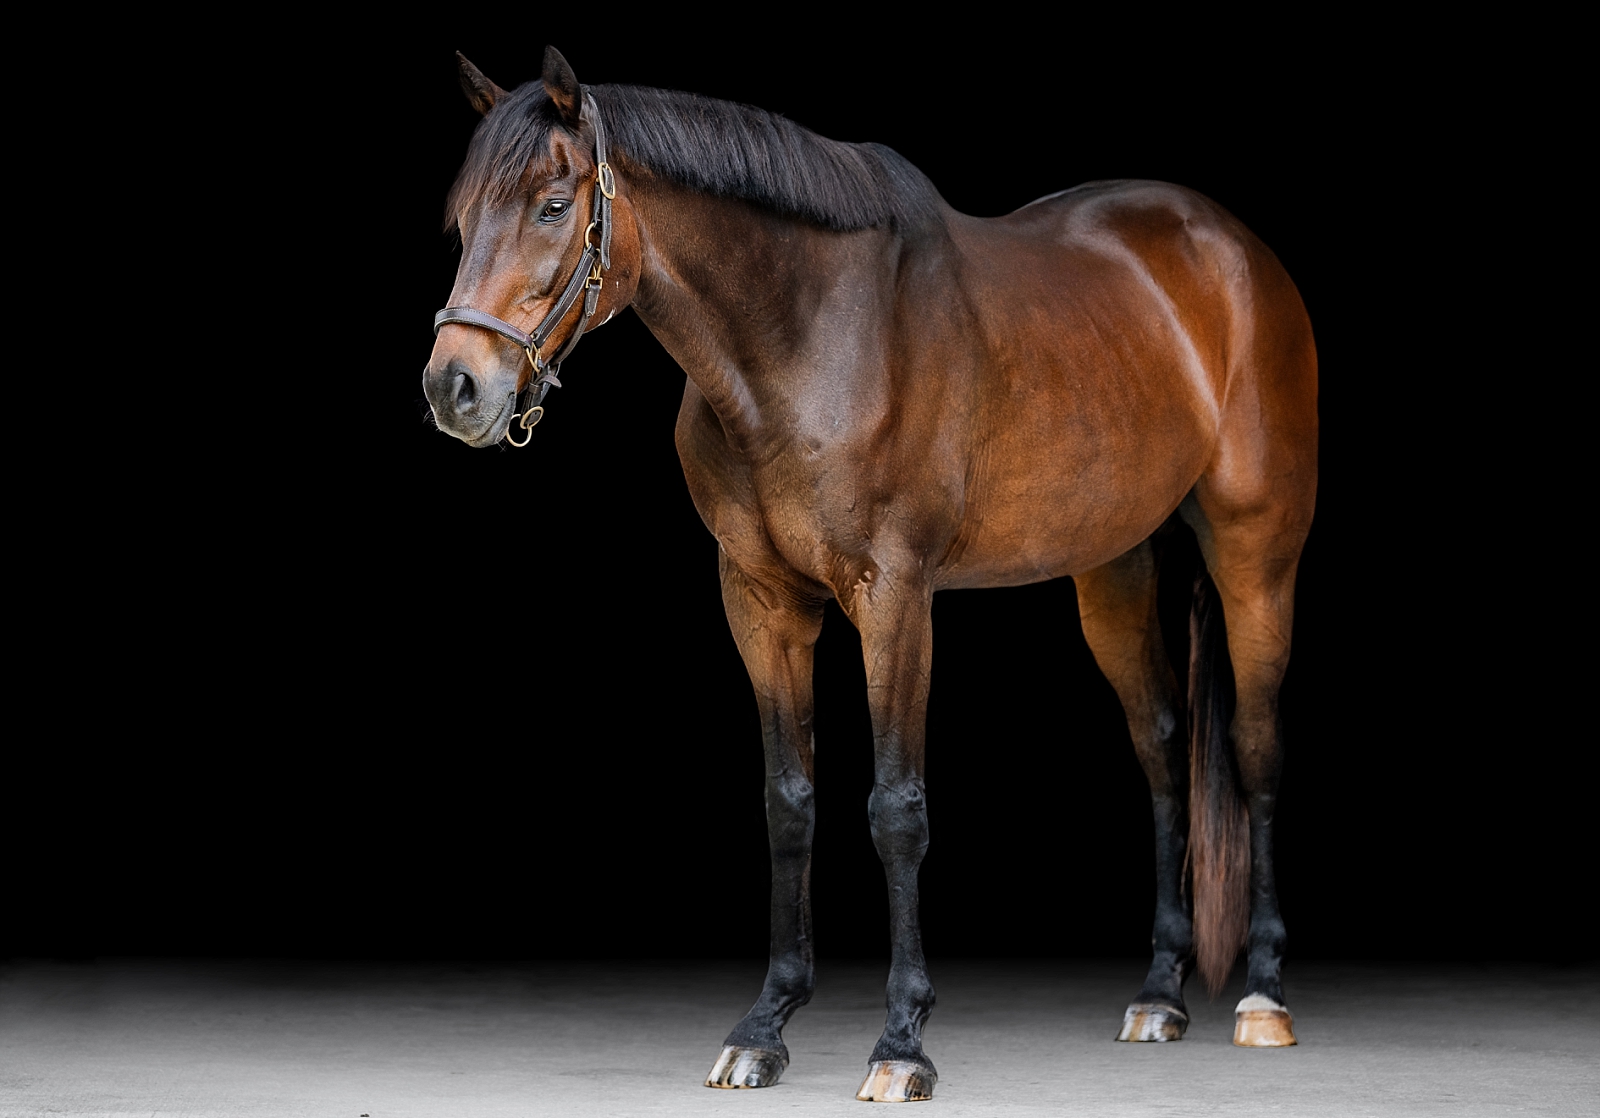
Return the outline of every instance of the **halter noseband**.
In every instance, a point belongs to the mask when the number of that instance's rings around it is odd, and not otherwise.
[[[595,131],[596,174],[591,221],[584,234],[584,251],[575,271],[555,304],[530,335],[491,314],[468,307],[448,307],[436,313],[432,327],[436,336],[442,326],[451,322],[489,329],[509,339],[523,349],[534,372],[531,381],[519,395],[513,417],[528,434],[521,443],[513,441],[509,427],[503,438],[514,446],[525,446],[532,436],[531,430],[543,416],[542,402],[552,385],[561,387],[558,375],[562,362],[572,353],[595,312],[603,281],[603,272],[611,266],[611,203],[616,193],[614,172],[606,161],[605,131],[596,102],[591,92],[584,90],[585,103]],[[568,341],[550,362],[545,360],[540,350],[583,292],[584,311]],[[599,246],[592,243],[591,234],[599,232]]]

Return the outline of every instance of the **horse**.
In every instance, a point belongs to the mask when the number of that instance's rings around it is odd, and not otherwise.
[[[1178,1041],[1188,1026],[1183,984],[1196,969],[1215,996],[1242,949],[1248,958],[1245,995],[1235,1011],[1234,1044],[1273,1048],[1297,1043],[1279,976],[1286,941],[1273,868],[1273,826],[1282,755],[1278,694],[1289,656],[1296,570],[1313,514],[1317,468],[1317,357],[1309,318],[1295,285],[1272,252],[1219,204],[1178,185],[1131,180],[1084,183],[990,220],[956,213],[920,171],[883,145],[835,143],[762,109],[653,88],[581,85],[561,53],[548,47],[539,79],[506,92],[458,54],[463,91],[482,116],[446,208],[463,250],[448,306],[438,314],[423,386],[438,428],[475,447],[525,444],[582,333],[630,306],[688,375],[674,433],[690,495],[718,549],[723,606],[760,709],[772,875],[769,967],[757,1001],[727,1036],[705,1084],[722,1088],[771,1086],[789,1065],[781,1030],[815,989],[809,866],[814,825],[812,654],[830,598],[861,634],[875,755],[869,829],[887,876],[892,931],[885,1023],[857,1097],[871,1102],[931,1099],[938,1077],[921,1040],[935,997],[920,939],[918,875],[929,837],[924,759],[934,592],[1073,577],[1087,644],[1120,700],[1153,800],[1157,896],[1150,968],[1115,1037],[1126,1042]],[[1176,532],[1192,532],[1203,564],[1193,583],[1187,691],[1181,690],[1156,620],[1159,563]]]

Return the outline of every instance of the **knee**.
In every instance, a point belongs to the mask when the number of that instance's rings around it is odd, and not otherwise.
[[[774,845],[789,846],[809,845],[815,815],[813,786],[802,774],[791,774],[769,780],[766,792],[766,807],[769,829]]]
[[[924,785],[919,777],[901,781],[875,784],[868,803],[869,822],[875,845],[882,857],[914,855],[919,857],[925,849],[929,838]]]
[[[814,791],[812,783],[801,773],[792,772],[777,775],[769,779],[766,788],[767,812],[808,819],[814,815]]]

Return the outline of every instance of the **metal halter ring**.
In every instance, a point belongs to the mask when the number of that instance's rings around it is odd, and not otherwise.
[[[518,421],[523,429],[528,433],[522,442],[516,442],[511,436],[511,429],[509,425],[503,439],[515,447],[522,447],[527,445],[532,436],[532,429],[542,418],[544,411],[543,406],[536,406],[523,413],[513,415],[513,419]]]

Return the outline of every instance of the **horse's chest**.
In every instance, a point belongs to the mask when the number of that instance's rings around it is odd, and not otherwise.
[[[690,492],[702,518],[730,559],[748,573],[766,572],[771,578],[795,573],[810,581],[831,587],[872,551],[869,517],[872,504],[864,480],[830,456],[802,449],[755,464],[730,451],[721,440],[701,442],[682,455]]]
[[[760,550],[764,559],[780,558],[784,565],[816,582],[831,585],[840,577],[840,565],[853,568],[852,557],[865,556],[870,550],[872,534],[860,498],[863,487],[852,473],[799,457],[752,471],[751,488],[753,499],[747,526],[751,538],[742,545]]]

